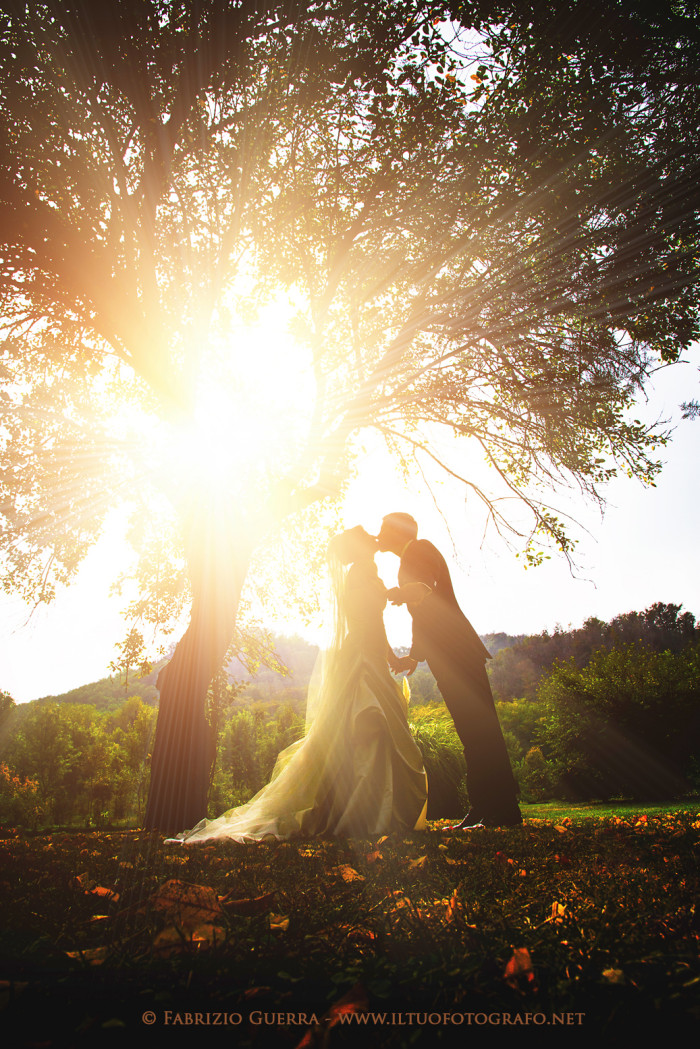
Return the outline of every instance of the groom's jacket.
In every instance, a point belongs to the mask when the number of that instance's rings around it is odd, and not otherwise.
[[[448,568],[444,558],[434,545],[428,541],[415,539],[402,552],[398,575],[399,586],[418,581],[430,587],[432,592],[418,605],[409,608],[413,621],[413,635],[410,656],[419,661],[426,660],[430,663],[449,664],[467,669],[471,666],[482,666],[490,654],[457,603]]]

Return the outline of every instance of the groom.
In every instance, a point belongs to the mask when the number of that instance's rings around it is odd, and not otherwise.
[[[419,661],[426,660],[452,718],[463,746],[467,767],[467,786],[471,809],[455,829],[467,829],[477,826],[513,826],[523,823],[516,796],[517,790],[485,668],[485,662],[490,655],[457,603],[446,562],[433,544],[417,537],[417,524],[409,514],[393,513],[384,517],[377,541],[379,551],[395,553],[400,559],[398,576],[399,588],[389,591],[388,598],[394,604],[406,603],[413,620],[413,638],[409,656],[400,659],[394,669],[412,674]],[[424,590],[425,597],[415,600],[416,583],[425,584],[431,591]]]

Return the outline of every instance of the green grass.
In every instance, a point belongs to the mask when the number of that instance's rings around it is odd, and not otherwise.
[[[537,803],[520,803],[524,818],[542,818],[555,820],[567,818],[577,822],[589,818],[597,818],[617,816],[624,818],[633,818],[640,814],[657,815],[676,812],[679,808],[679,802],[652,804],[620,800],[616,802],[600,802],[596,801],[573,803],[567,803],[560,801],[553,801]],[[687,809],[700,811],[700,798],[689,800],[686,804]]]
[[[153,1011],[156,1040],[180,1036],[189,1044],[217,1038],[242,1047],[297,1047],[310,1029],[297,1021],[301,1012],[334,1018],[333,1005],[348,994],[357,1016],[370,1015],[359,1040],[366,1046],[434,1045],[454,1039],[455,1016],[462,1018],[458,1037],[462,1045],[472,1036],[463,1025],[485,1026],[480,1017],[508,1015],[513,1026],[537,1015],[561,1039],[550,1018],[571,1017],[586,1037],[679,1033],[700,1019],[699,914],[700,802],[678,810],[666,806],[526,805],[524,828],[451,834],[435,823],[427,833],[377,842],[321,840],[239,846],[223,843],[182,848],[141,832],[65,832],[32,836],[11,832],[0,844],[1,875],[0,994],[3,1033],[14,1032],[9,1044],[49,1047],[133,1042],[144,1035],[143,1013]],[[329,1020],[309,1045],[357,1045],[358,1031]],[[194,885],[210,910],[187,908],[176,891],[168,904],[159,890],[172,879]],[[234,1027],[213,1024],[214,1015],[241,1017]],[[118,901],[90,890],[101,887],[119,893]],[[194,1030],[197,1011],[211,1022]],[[532,965],[515,973],[513,959]]]

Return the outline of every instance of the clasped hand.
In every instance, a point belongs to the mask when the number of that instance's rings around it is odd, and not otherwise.
[[[418,666],[418,661],[408,655],[404,657],[397,657],[391,662],[390,666],[393,673],[398,674],[403,672],[407,674],[407,676],[411,676]]]
[[[387,591],[387,600],[391,603],[395,605],[405,604],[410,607],[414,607],[420,605],[425,598],[432,592],[431,588],[426,584],[416,581]]]

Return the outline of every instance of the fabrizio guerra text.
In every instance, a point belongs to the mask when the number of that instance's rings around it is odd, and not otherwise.
[[[582,1024],[585,1016],[584,1012],[522,1013],[490,1012],[341,1012],[331,1021],[342,1025],[359,1026],[383,1025],[390,1026],[498,1025],[503,1026],[576,1026]],[[326,1026],[331,1020],[311,1012],[271,1012],[253,1011],[249,1014],[217,1012],[183,1012],[166,1010],[163,1014],[163,1024],[167,1026],[236,1026],[243,1024],[274,1026]],[[156,1013],[144,1014],[144,1023],[151,1024],[157,1021]]]

